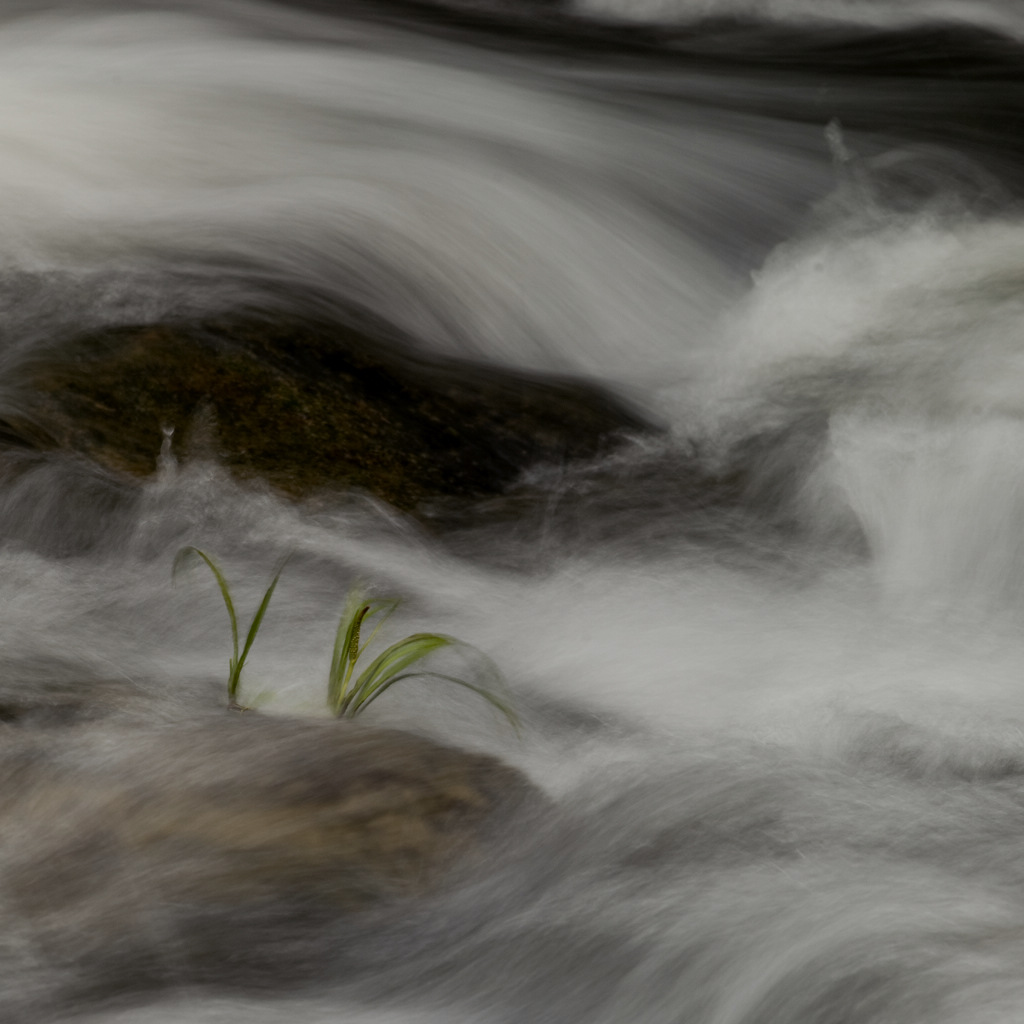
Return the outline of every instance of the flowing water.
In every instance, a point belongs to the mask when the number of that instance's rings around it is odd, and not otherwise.
[[[535,467],[530,481],[547,496],[523,523],[481,518],[440,539],[369,499],[298,507],[207,462],[175,462],[173,446],[138,494],[79,461],[54,454],[0,491],[0,659],[6,688],[32,692],[115,679],[168,715],[219,696],[228,630],[212,580],[169,581],[174,551],[191,542],[219,555],[243,605],[254,605],[280,557],[293,553],[245,671],[245,695],[269,713],[320,715],[331,638],[349,581],[360,576],[404,598],[400,626],[456,633],[498,663],[525,722],[521,739],[466,692],[412,683],[366,717],[500,757],[523,770],[555,803],[543,828],[511,830],[488,868],[371,930],[332,920],[303,935],[256,934],[268,964],[263,985],[236,979],[230,958],[197,978],[181,969],[173,914],[150,937],[167,984],[119,1003],[119,979],[96,966],[90,996],[72,1006],[43,997],[94,963],[88,935],[53,958],[35,925],[6,910],[0,949],[0,1007],[20,1020],[80,1019],[109,1024],[421,1024],[813,1024],[1019,1021],[1024,1013],[1024,481],[1024,21],[1017,1],[833,0],[404,4],[2,3],[0,12],[0,411],[13,416],[27,404],[18,371],[66,331],[222,311],[276,289],[309,289],[322,305],[369,310],[429,352],[600,382],[661,427],[592,466]],[[742,500],[718,508],[691,492],[694,468],[746,480]]]

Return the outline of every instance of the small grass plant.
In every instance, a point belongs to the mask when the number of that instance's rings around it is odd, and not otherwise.
[[[457,685],[480,696],[503,714],[518,733],[520,724],[514,710],[495,692],[502,687],[501,674],[492,661],[475,647],[446,634],[421,632],[412,634],[390,644],[369,661],[365,655],[401,602],[392,598],[368,598],[362,584],[350,588],[336,632],[327,684],[327,702],[332,713],[339,718],[355,718],[395,684],[413,678],[429,678]],[[249,626],[244,643],[240,651],[238,620],[230,585],[216,561],[200,548],[189,545],[180,549],[175,558],[172,573],[174,579],[184,567],[199,561],[207,566],[215,578],[229,616],[232,636],[232,655],[229,661],[228,688],[228,706],[233,709],[244,710],[237,700],[242,670],[258,633],[284,567],[282,562],[267,588]],[[423,660],[443,649],[455,650],[474,661],[490,685],[474,683],[462,678],[422,667]],[[373,627],[364,642],[364,629],[372,623]]]
[[[172,579],[186,566],[200,560],[209,568],[216,580],[227,610],[231,627],[233,651],[229,662],[228,687],[228,707],[237,710],[245,710],[237,701],[241,675],[246,659],[255,640],[284,566],[283,562],[267,589],[251,622],[241,652],[239,650],[239,633],[237,616],[229,584],[222,571],[212,557],[197,547],[189,545],[180,549],[176,555],[172,571]]]
[[[328,705],[336,717],[354,718],[395,684],[414,677],[435,679],[454,684],[474,692],[500,711],[518,732],[519,725],[517,717],[509,705],[497,696],[495,690],[501,685],[501,676],[493,662],[477,649],[449,635],[436,633],[415,633],[393,643],[375,656],[361,671],[357,671],[360,661],[398,605],[395,599],[368,600],[362,587],[358,584],[350,590],[336,633],[328,679]],[[432,654],[446,648],[455,649],[473,658],[491,681],[491,686],[479,685],[458,677],[420,667],[419,663]],[[368,638],[362,643],[363,627],[373,620],[377,620]]]

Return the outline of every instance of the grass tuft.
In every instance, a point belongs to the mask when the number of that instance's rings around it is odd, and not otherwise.
[[[175,558],[172,570],[172,578],[176,577],[181,570],[198,559],[205,563],[215,577],[229,616],[232,635],[232,655],[229,662],[228,687],[228,707],[234,709],[244,710],[237,700],[241,674],[247,657],[256,637],[285,564],[281,563],[264,595],[248,629],[244,645],[240,654],[238,622],[230,587],[225,576],[215,561],[206,553],[197,547],[189,545],[180,549]]]
[[[476,648],[449,635],[436,633],[415,633],[393,643],[375,656],[365,668],[358,670],[363,657],[399,604],[396,598],[368,598],[360,584],[350,590],[336,631],[327,686],[327,700],[332,713],[339,718],[355,718],[395,684],[413,678],[429,678],[460,686],[478,695],[502,713],[518,734],[519,722],[514,710],[495,692],[503,688],[502,676],[493,661]],[[255,640],[286,562],[282,562],[266,590],[253,618],[240,652],[238,620],[230,585],[216,561],[202,549],[189,545],[179,549],[173,564],[172,579],[189,564],[200,561],[208,567],[217,583],[230,619],[232,646],[228,677],[228,708],[243,710],[237,699],[243,666]],[[472,683],[465,679],[420,667],[422,661],[442,649],[453,649],[472,660],[486,683]],[[364,631],[372,624],[372,628],[364,643]]]
[[[494,692],[502,685],[501,675],[494,662],[473,646],[446,634],[417,633],[393,643],[377,655],[366,668],[357,674],[357,664],[400,603],[395,599],[368,600],[358,584],[350,590],[336,633],[327,689],[329,708],[338,718],[354,718],[395,684],[411,678],[431,678],[457,685],[476,693],[501,712],[518,733],[519,723],[515,711]],[[422,660],[444,648],[457,649],[469,656],[481,667],[491,685],[478,685],[461,678],[418,667]],[[379,619],[364,645],[360,641],[362,627],[374,618]]]

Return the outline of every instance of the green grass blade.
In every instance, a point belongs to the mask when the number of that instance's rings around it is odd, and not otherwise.
[[[235,706],[237,691],[239,687],[241,668],[238,662],[235,658],[231,658],[229,662],[228,693],[229,706]]]
[[[354,627],[355,619],[363,602],[363,594],[361,586],[355,585],[350,589],[336,632],[328,681],[328,703],[331,708],[335,710],[345,667],[347,663]]]
[[[366,698],[392,677],[402,672],[411,665],[437,650],[460,643],[454,638],[440,634],[420,633],[411,635],[393,644],[380,654],[358,678],[352,689],[349,702],[362,704]]]
[[[214,575],[229,615],[232,634],[232,656],[229,661],[228,696],[230,705],[235,706],[241,673],[247,656],[254,642],[281,574],[288,559],[284,559],[266,591],[248,630],[244,646],[240,654],[237,615],[228,582],[216,562],[205,552],[191,544],[181,548],[176,555],[172,569],[173,579],[189,561],[195,558],[202,560]]]
[[[198,557],[209,567],[217,582],[229,615],[232,634],[233,650],[232,669],[238,661],[239,650],[237,618],[228,583],[220,569],[211,557],[196,547],[188,545],[181,548],[176,555],[172,569],[172,580],[193,557]]]
[[[396,683],[412,678],[436,678],[463,687],[479,695],[504,715],[516,732],[520,735],[520,722],[514,710],[491,691],[485,687],[473,684],[463,679],[445,674],[429,671],[414,670],[414,671],[391,677],[379,685],[374,691],[350,706],[349,717],[353,717],[364,709],[380,695]]]
[[[382,628],[398,607],[400,603],[400,599],[381,599],[371,603],[371,610],[366,618],[371,618],[383,612],[382,616],[375,626],[370,635],[362,645],[360,651],[366,650],[373,642]]]
[[[245,644],[237,663],[237,674],[239,677],[249,651],[253,644],[262,622],[271,599],[284,568],[283,562],[266,591],[248,631]]]
[[[328,679],[328,705],[335,714],[339,714],[347,691],[347,685],[359,655],[372,641],[398,605],[397,600],[366,600],[362,586],[356,585],[350,591],[336,633]],[[384,614],[365,643],[360,644],[359,639],[361,625],[382,612]]]
[[[353,668],[358,658],[360,631],[362,623],[371,611],[370,605],[360,604],[349,617],[343,637],[339,632],[340,645],[337,641],[329,694],[332,709],[337,709],[345,695],[345,690]]]
[[[520,729],[518,717],[511,707],[494,692],[494,688],[442,673],[415,668],[418,662],[444,648],[456,647],[473,654],[500,687],[502,680],[496,665],[480,651],[452,636],[434,633],[415,633],[389,646],[352,680],[359,658],[374,640],[400,603],[395,599],[368,601],[361,586],[357,584],[350,591],[336,631],[328,681],[328,705],[337,717],[354,718],[380,695],[396,683],[414,677],[432,678],[465,688],[481,697],[502,713],[519,735]],[[375,616],[380,616],[369,638],[362,644],[359,639],[361,626]]]

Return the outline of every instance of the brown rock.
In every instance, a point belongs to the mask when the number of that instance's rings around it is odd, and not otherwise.
[[[475,498],[498,493],[530,464],[587,458],[609,449],[621,431],[647,429],[646,424],[597,388],[575,381],[551,381],[458,361],[421,358],[381,330],[252,312],[203,321],[118,328],[74,340],[27,370],[26,391],[32,406],[24,422],[0,424],[0,445],[13,439],[36,448],[48,445],[80,453],[115,471],[142,477],[154,471],[165,424],[177,428],[176,441],[189,434],[190,426],[212,410],[218,454],[240,477],[261,477],[288,494],[302,497],[324,486],[362,488],[407,511],[437,497]]]
[[[57,732],[8,730],[0,760],[0,802],[6,867],[0,885],[4,905],[28,919],[48,920],[60,931],[70,919],[130,931],[131,921],[161,905],[197,904],[228,909],[277,901],[310,902],[348,912],[383,900],[424,892],[456,864],[469,866],[484,852],[490,829],[539,795],[521,774],[490,757],[451,749],[409,734],[331,721],[306,721],[249,714],[227,714],[195,724],[151,727],[87,725]]]

